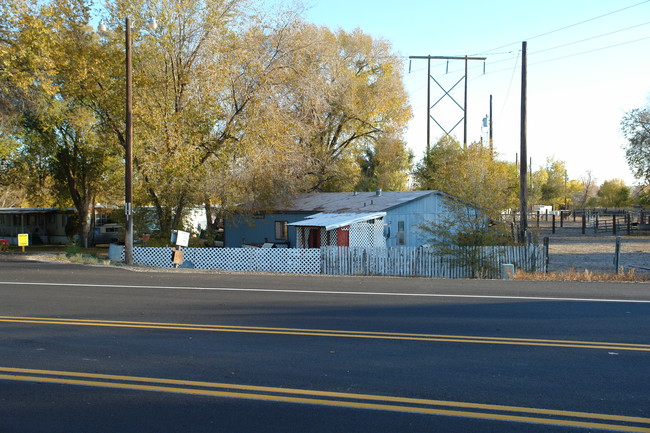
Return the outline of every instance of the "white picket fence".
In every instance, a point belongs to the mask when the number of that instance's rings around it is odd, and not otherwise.
[[[502,264],[513,264],[515,268],[530,271],[546,271],[548,262],[544,247],[531,245],[515,247],[478,247],[473,249],[474,265],[469,266],[456,258],[437,255],[433,249],[401,247],[383,248],[324,247],[320,249],[252,248],[183,248],[184,263],[181,267],[216,270],[308,274],[392,276],[421,277],[462,278],[499,278]],[[165,268],[173,268],[171,248],[134,247],[134,263],[142,265]],[[108,256],[113,260],[124,260],[123,246],[111,245]]]
[[[367,275],[457,278],[499,278],[502,264],[513,264],[516,269],[522,269],[530,272],[547,270],[547,260],[544,247],[532,246],[520,246],[518,247],[485,247],[465,248],[453,257],[438,255],[432,248],[416,248],[400,247],[369,249],[362,248],[328,247],[321,249],[322,273],[336,275]],[[463,259],[469,252],[473,253],[471,259]]]

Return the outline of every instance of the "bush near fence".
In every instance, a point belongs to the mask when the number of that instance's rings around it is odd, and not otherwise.
[[[459,263],[456,257],[448,257],[436,255],[433,249],[421,247],[368,248],[338,247],[324,247],[320,249],[256,248],[184,248],[184,264],[180,267],[215,270],[308,274],[389,276],[420,277],[463,278],[481,277],[486,278],[499,278],[502,264],[514,264],[516,268],[530,272],[546,272],[548,260],[543,246],[526,246],[490,247],[472,247],[473,256],[481,258],[478,265],[482,272]],[[134,263],[154,267],[173,268],[171,248],[134,247]],[[123,246],[112,245],[108,256],[113,260],[123,260]]]

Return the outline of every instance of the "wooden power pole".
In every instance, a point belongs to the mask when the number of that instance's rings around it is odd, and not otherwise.
[[[521,120],[520,143],[521,164],[520,165],[520,231],[519,235],[521,243],[527,243],[528,239],[527,234],[528,225],[527,216],[527,175],[528,167],[526,163],[528,160],[527,154],[526,131],[527,125],[526,121],[527,97],[527,41],[522,42],[522,68],[521,91]]]

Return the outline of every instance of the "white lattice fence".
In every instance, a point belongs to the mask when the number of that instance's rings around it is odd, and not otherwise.
[[[181,266],[201,269],[285,273],[303,273],[307,274],[320,273],[320,251],[315,249],[259,248],[183,248],[184,264]],[[172,268],[172,249],[168,247],[134,247],[134,263],[147,266],[165,268]],[[108,256],[113,260],[124,260],[124,246],[111,245]]]
[[[384,222],[382,218],[376,218],[378,219],[352,224],[349,228],[349,247],[361,247],[380,248],[385,247],[385,239],[383,235],[384,229]]]

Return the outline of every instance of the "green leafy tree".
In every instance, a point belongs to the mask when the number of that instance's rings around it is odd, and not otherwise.
[[[560,161],[549,158],[545,167],[546,177],[545,181],[541,186],[541,195],[540,199],[542,203],[551,205],[556,209],[563,208],[568,198],[567,193],[567,185],[568,177],[564,161]]]
[[[467,267],[476,277],[486,275],[493,271],[491,262],[483,260],[483,254],[477,247],[512,244],[511,235],[507,226],[499,222],[501,212],[516,205],[517,193],[517,173],[514,164],[496,160],[491,149],[479,143],[473,143],[465,148],[455,138],[443,137],[431,150],[417,166],[414,175],[418,187],[422,189],[434,189],[450,194],[445,200],[445,209],[440,220],[427,222],[418,227],[426,235],[437,253],[450,258],[453,265]]]
[[[291,81],[287,83],[297,121],[297,141],[309,155],[309,165],[306,173],[308,189],[314,191],[352,190],[362,175],[359,165],[353,162],[369,148],[373,155],[380,155],[382,145],[388,146],[387,141],[399,137],[411,116],[411,111],[401,77],[402,64],[398,55],[392,51],[389,42],[373,38],[359,30],[348,32],[341,30],[333,32],[326,28],[303,23],[297,36],[302,43],[301,49],[296,53],[293,65],[296,72]],[[396,170],[384,162],[382,169],[387,173]]]
[[[358,159],[358,163],[361,168],[362,173],[362,177],[355,189],[359,191],[371,191],[379,188],[389,191],[398,191],[407,189],[408,185],[408,174],[412,165],[413,155],[406,147],[405,142],[397,137],[384,135],[379,138],[374,147],[367,147]]]
[[[646,184],[650,184],[650,106],[644,107],[628,111],[621,121],[621,129],[628,142],[625,149],[627,160],[636,177],[645,180]]]
[[[518,183],[516,165],[495,159],[491,150],[479,143],[473,143],[465,148],[456,140],[447,136],[441,139],[437,143],[415,168],[414,177],[418,189],[426,189],[439,190],[456,197],[460,202],[471,204],[481,209],[483,213],[494,219],[498,219],[500,214],[507,209],[516,208],[518,201]]]
[[[17,126],[13,131],[15,140],[20,143],[13,166],[22,168],[31,200],[40,204],[53,203],[63,205],[71,202],[79,213],[78,233],[82,242],[88,238],[91,207],[102,189],[102,184],[113,170],[110,144],[104,142],[105,132],[93,109],[93,95],[102,92],[94,80],[102,74],[99,66],[106,57],[87,24],[90,17],[90,5],[82,0],[54,0],[47,3],[14,3],[12,13],[18,18],[10,25],[2,28],[9,42],[5,47],[9,52],[8,71],[3,77],[5,95],[13,95],[14,99],[4,99],[3,107],[17,116]],[[22,43],[29,43],[30,49],[23,48]],[[25,78],[25,74],[32,74],[31,80]]]
[[[101,11],[109,31],[99,35],[86,24],[94,19],[90,0],[17,0],[0,4],[0,109],[4,115],[0,130],[2,173],[22,173],[29,182],[23,182],[34,203],[74,204],[80,213],[79,234],[87,233],[88,210],[98,199],[107,204],[120,202],[122,164],[125,136],[124,16],[132,17],[135,207],[152,205],[157,224],[164,234],[181,225],[186,208],[203,202],[209,213],[218,208],[221,215],[210,215],[209,220],[218,220],[238,203],[252,203],[252,208],[263,209],[298,191],[352,189],[364,175],[361,154],[369,149],[369,182],[385,189],[403,188],[409,163],[400,137],[411,114],[401,78],[401,60],[384,40],[374,40],[362,32],[335,32],[303,22],[295,11],[283,10],[271,16],[246,0],[171,1],[109,0]],[[157,18],[158,29],[143,31],[149,17]]]
[[[630,188],[626,186],[624,181],[620,179],[613,179],[604,182],[600,187],[597,193],[598,200],[597,202],[599,207],[623,207],[628,206],[632,203],[631,196],[631,192]]]
[[[480,210],[459,202],[452,198],[448,198],[445,203],[447,213],[438,221],[433,221],[422,224],[418,227],[428,238],[430,244],[438,254],[449,259],[452,266],[470,269],[473,278],[482,278],[497,272],[495,261],[487,259],[480,247],[513,245],[512,237],[505,226],[497,226],[491,225],[490,220]]]
[[[565,162],[550,158],[546,160],[546,165],[531,174],[531,178],[529,184],[529,203],[537,204],[550,205],[555,209],[561,209],[575,207],[578,202],[578,207],[583,207],[586,202],[585,194],[594,194],[593,188],[593,184],[585,184],[585,180],[569,180]]]
[[[642,179],[644,183],[640,188],[638,195],[640,202],[645,203],[650,202],[650,106],[646,105],[647,106],[632,110],[626,113],[621,122],[621,129],[628,143],[624,146],[627,161],[636,178]]]

